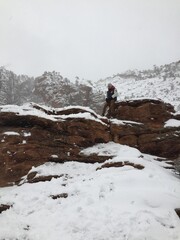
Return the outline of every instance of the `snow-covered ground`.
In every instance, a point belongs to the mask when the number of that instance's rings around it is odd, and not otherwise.
[[[137,164],[143,165],[144,169],[140,170],[130,166],[105,168],[97,170],[102,164],[97,163],[89,164],[74,162],[67,162],[62,164],[54,163],[47,163],[30,171],[37,171],[39,176],[65,174],[57,179],[53,179],[49,182],[42,182],[31,184],[25,183],[20,186],[7,187],[0,189],[0,203],[13,205],[10,209],[0,214],[0,240],[51,240],[146,240],[180,240],[180,221],[174,209],[180,207],[180,179],[170,170],[163,168],[167,163],[155,161],[153,156],[143,154],[136,149],[110,142],[106,144],[99,144],[81,151],[86,155],[97,153],[100,155],[114,156],[105,162],[121,162],[127,161]],[[62,193],[68,194],[68,198],[59,198],[54,200],[49,196],[61,194]]]

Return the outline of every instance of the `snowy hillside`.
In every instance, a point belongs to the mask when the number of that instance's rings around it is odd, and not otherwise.
[[[49,182],[41,182],[32,184],[25,183],[18,187],[17,186],[0,189],[0,201],[14,206],[0,215],[0,239],[37,240],[43,239],[46,240],[78,240],[82,239],[91,240],[154,240],[180,240],[180,221],[174,209],[180,206],[180,181],[171,171],[163,168],[167,164],[155,161],[153,157],[141,153],[136,149],[109,142],[108,144],[99,144],[93,147],[82,150],[83,154],[90,154],[97,153],[101,155],[115,156],[105,163],[112,163],[130,161],[145,168],[141,170],[132,166],[101,168],[102,164],[95,163],[91,164],[72,162],[67,162],[63,164],[47,163],[30,171],[37,171],[39,176],[62,174],[62,177],[58,179],[53,179]]]
[[[139,70],[132,71],[128,71],[124,73],[115,75],[114,76],[99,80],[94,86],[94,89],[98,89],[98,91],[103,91],[105,94],[107,87],[108,83],[111,82],[118,90],[119,95],[118,99],[119,101],[124,100],[148,98],[155,99],[160,99],[175,106],[175,111],[180,111],[180,62],[176,62],[171,64],[159,67],[154,66],[154,70],[138,71]]]
[[[126,80],[116,76],[116,77],[112,78],[108,78],[102,81],[98,81],[98,88],[102,91],[106,91],[107,85],[110,81],[117,89],[119,95],[118,98],[119,101],[124,100],[129,100],[146,98],[155,99],[160,99],[175,106],[175,111],[180,111],[180,77],[174,78],[176,79],[169,78],[165,79],[155,78],[147,79],[143,80],[127,79]]]

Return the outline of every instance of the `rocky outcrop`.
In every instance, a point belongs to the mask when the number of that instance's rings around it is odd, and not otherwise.
[[[116,106],[115,118],[122,120],[129,120],[133,122],[124,122],[124,124],[118,124],[112,122],[110,125],[110,130],[113,140],[118,143],[125,144],[133,147],[137,147],[140,151],[162,157],[171,158],[177,158],[180,153],[180,127],[171,127],[169,126],[165,127],[165,122],[171,119],[175,119],[174,114],[174,109],[172,105],[164,103],[164,102],[157,100],[143,99],[145,100],[139,100],[117,103]],[[176,115],[176,120],[178,117]]]
[[[88,163],[103,162],[110,157],[93,155],[87,156],[80,153],[82,149],[98,143],[105,143],[112,141],[138,148],[141,152],[148,153],[162,157],[169,158],[177,158],[180,153],[180,127],[164,127],[165,122],[173,117],[173,107],[160,101],[150,100],[139,100],[119,103],[116,104],[115,118],[111,119],[101,117],[94,112],[85,108],[75,107],[62,109],[47,109],[33,103],[29,109],[25,108],[20,111],[5,111],[2,106],[0,116],[0,141],[1,145],[0,152],[0,186],[5,186],[20,183],[22,177],[28,173],[32,166],[38,166],[46,162],[58,162],[62,163],[66,161],[76,161]],[[37,182],[42,180],[32,174],[27,178],[29,182]],[[34,114],[30,113],[30,109],[35,109],[39,114]],[[43,179],[43,181],[50,180],[54,177],[63,177],[61,176],[51,176],[47,179]]]
[[[115,118],[122,120],[129,120],[138,122],[143,123],[147,125],[151,128],[158,128],[162,125],[163,125],[165,121],[169,120],[173,115],[174,111],[174,107],[171,105],[163,102],[159,100],[148,99],[145,99],[141,100],[127,101],[116,103],[116,109]]]
[[[0,205],[0,214],[4,211],[5,211],[11,208],[12,206],[13,205],[1,204]]]
[[[10,112],[0,112],[0,135],[1,139],[0,160],[0,173],[1,177],[0,182],[0,186],[7,184],[11,185],[20,181],[20,177],[24,176],[30,170],[32,166],[37,166],[49,161],[58,162],[71,161],[88,162],[101,162],[105,161],[105,157],[92,156],[89,158],[80,154],[81,149],[99,143],[111,141],[111,136],[109,130],[109,126],[101,121],[97,121],[83,118],[70,117],[65,120],[61,119],[54,121],[48,119],[35,116],[25,115],[20,115]],[[55,117],[60,117],[59,113],[56,113]],[[73,110],[67,110],[66,115],[71,111]],[[78,113],[78,108],[74,110]],[[62,112],[65,116],[65,111]],[[79,112],[84,111],[80,109]]]
[[[79,83],[78,77],[75,83],[71,82],[68,78],[63,78],[59,72],[52,71],[54,72],[46,72],[41,76],[37,77],[34,82],[34,94],[42,98],[44,102],[53,107],[62,107],[72,105],[70,106],[75,105],[88,106],[97,112],[100,112],[104,99],[104,95],[103,91],[95,91],[92,87],[92,83],[90,84],[84,84],[83,82]],[[53,99],[52,97],[53,94]]]

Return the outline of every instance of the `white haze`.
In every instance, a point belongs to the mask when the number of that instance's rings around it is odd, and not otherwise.
[[[5,66],[19,74],[21,73],[35,76],[40,75],[45,71],[50,71],[55,70],[72,79],[76,76],[87,79],[97,80],[128,69],[142,69],[151,68],[154,64],[160,65],[179,60],[180,54],[180,47],[179,43],[180,35],[180,0],[174,0],[75,0],[30,0],[26,1],[22,0],[0,0],[0,27],[1,31],[0,44],[0,66]]]

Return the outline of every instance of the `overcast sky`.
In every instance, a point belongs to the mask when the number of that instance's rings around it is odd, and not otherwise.
[[[41,75],[45,71],[58,71],[65,77],[72,79],[76,76],[87,79],[97,80],[130,69],[145,69],[152,68],[153,64],[160,65],[180,60],[180,0],[0,0],[0,67],[2,65],[18,74],[27,74],[33,76]]]

